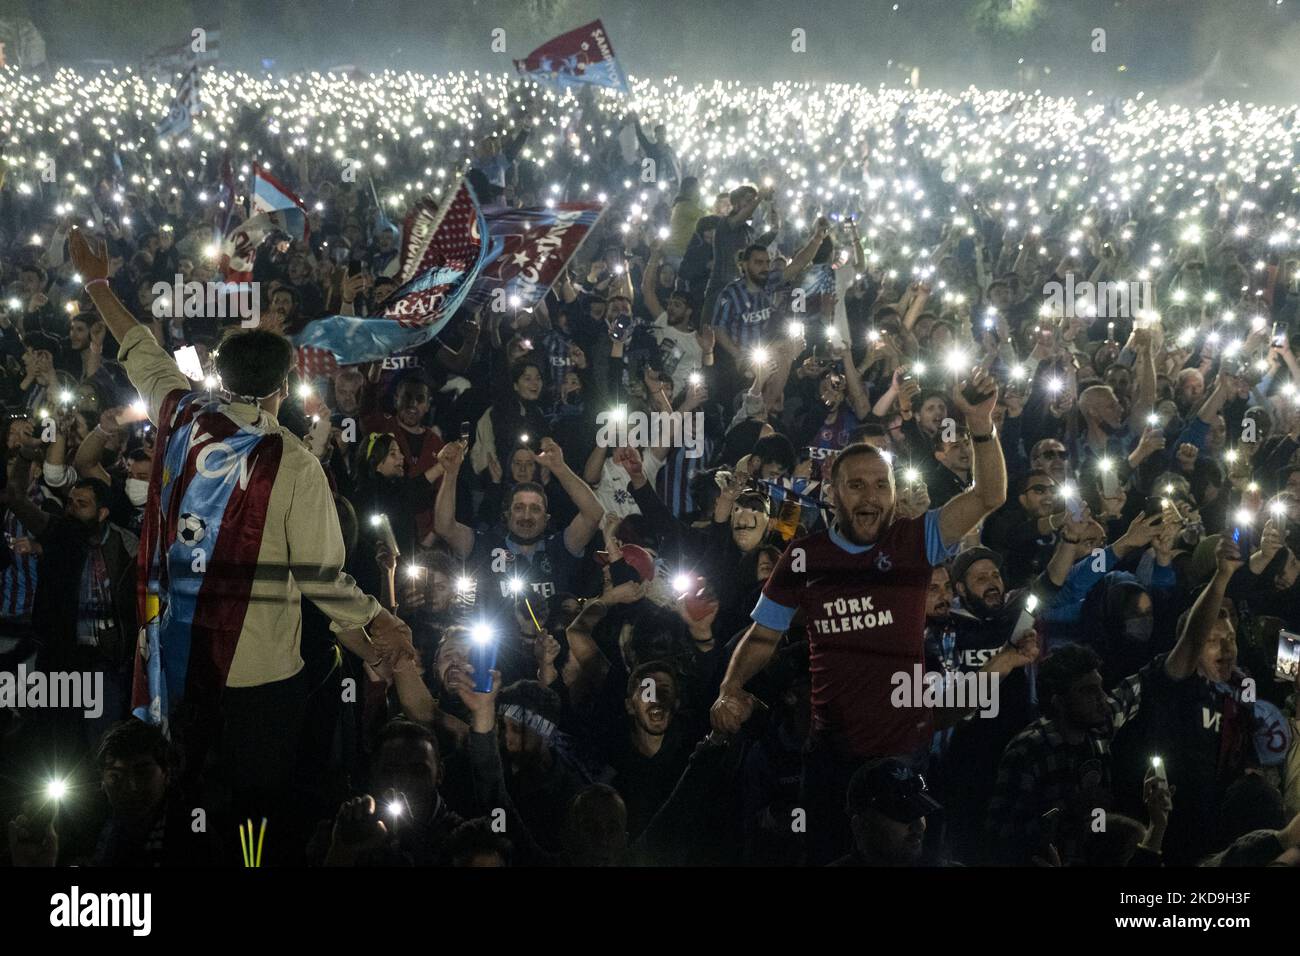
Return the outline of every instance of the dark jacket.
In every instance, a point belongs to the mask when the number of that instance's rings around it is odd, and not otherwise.
[[[51,670],[76,670],[79,659],[76,638],[80,586],[90,543],[80,524],[73,518],[60,516],[52,519],[38,539],[43,549],[32,613],[33,627],[43,642],[41,668]],[[136,557],[139,543],[136,537],[109,522],[103,548],[105,564],[111,581],[117,632],[113,639],[98,647],[98,656],[105,665],[122,665],[133,656],[137,637]]]

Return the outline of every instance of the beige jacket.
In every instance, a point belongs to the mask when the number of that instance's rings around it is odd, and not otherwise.
[[[306,596],[330,619],[333,632],[367,625],[381,609],[375,598],[364,594],[343,570],[345,550],[331,491],[320,463],[300,440],[258,406],[234,402],[226,407],[234,419],[282,436],[284,449],[272,491],[258,558],[259,572],[255,578],[238,644],[227,681],[229,687],[251,687],[287,679],[302,669],[300,596]],[[145,400],[150,421],[157,424],[162,403],[172,389],[192,390],[190,383],[144,325],[132,329],[120,343],[119,356],[131,382]]]

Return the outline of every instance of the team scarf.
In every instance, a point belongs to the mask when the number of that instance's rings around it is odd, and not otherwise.
[[[377,315],[364,317],[336,315],[315,319],[291,339],[297,351],[299,371],[310,378],[333,373],[340,366],[385,360],[401,352],[408,352],[434,339],[465,301],[488,258],[487,227],[480,205],[469,183],[463,179],[441,207],[430,197],[422,197],[407,218],[396,277],[399,286],[377,309]]]
[[[282,436],[233,419],[227,406],[200,393],[175,390],[167,396],[160,411],[154,460],[139,552],[138,605],[146,634],[146,647],[137,650],[131,709],[137,718],[168,729],[168,721],[183,700],[201,713],[210,713],[225,685],[250,600],[270,498],[283,452]]]

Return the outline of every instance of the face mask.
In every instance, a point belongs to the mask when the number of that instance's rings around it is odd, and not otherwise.
[[[1124,633],[1127,638],[1135,642],[1148,642],[1153,632],[1154,619],[1150,616],[1143,616],[1126,620],[1124,624]]]
[[[148,482],[140,479],[128,478],[125,483],[125,490],[127,497],[132,505],[136,507],[140,507],[144,506],[147,500],[148,492]]]

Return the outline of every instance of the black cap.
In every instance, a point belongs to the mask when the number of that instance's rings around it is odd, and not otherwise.
[[[930,795],[923,777],[897,757],[875,759],[865,764],[855,772],[849,784],[846,810],[851,818],[869,807],[900,823],[908,823],[942,809],[941,805]]]
[[[972,564],[981,559],[991,560],[1001,571],[1002,565],[1002,556],[996,552],[984,547],[977,546],[961,552],[954,559],[951,566],[951,577],[954,582],[963,581],[966,574]]]

